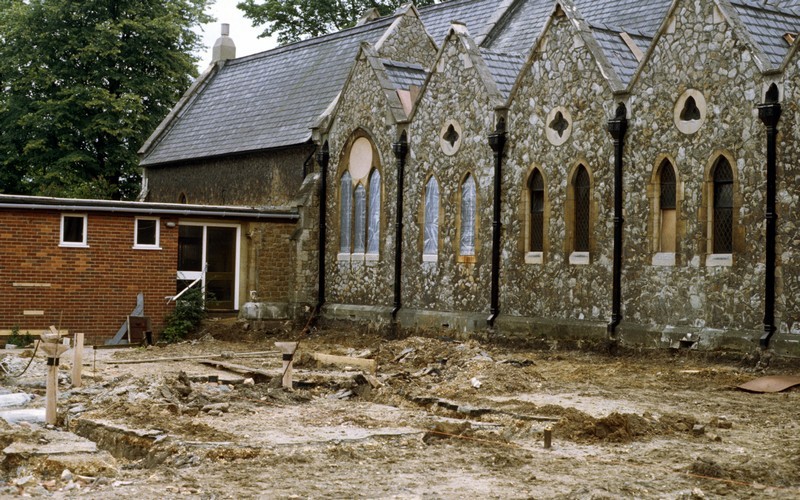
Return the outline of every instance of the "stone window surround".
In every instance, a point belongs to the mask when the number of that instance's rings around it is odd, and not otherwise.
[[[650,211],[648,219],[648,232],[651,245],[651,266],[674,266],[679,264],[678,260],[681,250],[681,236],[685,234],[685,221],[681,218],[682,211],[681,207],[684,199],[684,183],[673,157],[663,153],[656,157],[650,180],[646,190],[649,200]],[[669,162],[674,170],[676,185],[676,231],[675,252],[661,252],[661,220],[660,197],[660,181],[661,169],[665,162]]]
[[[458,196],[456,200],[456,218],[455,222],[456,236],[454,242],[457,262],[463,264],[476,264],[481,244],[481,240],[478,236],[480,233],[480,185],[478,179],[472,171],[467,171],[460,177],[458,187]],[[463,185],[466,179],[471,176],[476,186],[475,215],[475,226],[474,230],[475,236],[475,244],[474,255],[461,255],[460,251],[461,233],[461,224],[462,216],[461,211],[462,189]]]
[[[71,213],[67,214],[62,214],[60,220],[59,247],[74,248],[88,248],[88,215],[84,213]],[[64,237],[65,221],[68,218],[82,218],[83,222],[82,230],[82,241],[65,241]]]
[[[418,224],[420,228],[418,243],[418,252],[421,257],[421,261],[435,263],[439,260],[439,254],[442,249],[442,229],[444,218],[444,209],[442,201],[446,199],[442,191],[442,184],[434,173],[430,172],[424,179],[422,196],[418,214]],[[425,206],[427,191],[427,186],[431,178],[436,179],[439,190],[439,204],[438,208],[439,216],[439,229],[437,233],[437,255],[424,254],[425,223],[426,219],[425,214]]]
[[[705,236],[705,257],[704,261],[706,267],[733,267],[735,254],[744,250],[744,233],[738,220],[742,203],[742,199],[740,194],[737,163],[732,154],[725,150],[716,150],[710,157],[707,163],[704,176],[700,214],[700,219],[703,223],[702,231]],[[723,157],[730,163],[733,179],[733,194],[734,204],[732,212],[732,224],[733,254],[713,254],[714,243],[713,196],[714,185],[713,178],[714,169],[718,160]]]
[[[365,219],[365,230],[368,225],[369,195],[369,178],[375,170],[379,173],[381,182],[380,191],[381,200],[385,200],[385,185],[383,177],[381,158],[375,142],[369,133],[361,128],[351,134],[341,152],[337,172],[337,186],[335,195],[336,211],[336,233],[340,235],[341,207],[341,180],[343,175],[349,171],[349,157],[352,146],[360,138],[367,138],[372,146],[373,154],[372,166],[365,176],[359,179],[352,179],[353,185],[352,196],[355,196],[355,188],[359,185],[364,186],[367,194],[367,215]],[[345,253],[337,250],[337,260],[341,263],[351,263],[355,265],[375,265],[380,259],[380,254],[360,252],[356,253],[352,252],[352,247],[355,239],[351,237],[351,252]],[[380,210],[380,238],[384,237],[386,229],[386,221],[382,210]],[[353,214],[351,211],[351,232],[354,225],[352,221]],[[338,250],[340,238],[337,238],[336,245]],[[367,235],[365,235],[365,247],[368,241]],[[351,210],[355,210],[354,204],[351,204]]]
[[[596,223],[598,215],[597,203],[595,199],[595,185],[593,172],[585,158],[582,158],[573,164],[569,172],[565,206],[565,227],[564,250],[565,255],[569,256],[568,261],[570,265],[586,265],[591,264],[592,260],[591,256],[596,252],[596,246],[595,231],[592,229]],[[581,165],[585,168],[590,180],[589,247],[589,252],[580,252],[574,251],[575,213],[575,193],[574,184],[578,169]]]
[[[543,169],[536,165],[530,167],[524,178],[521,191],[520,212],[519,220],[524,222],[523,229],[520,233],[520,248],[523,254],[525,264],[534,265],[543,265],[546,261],[546,256],[549,252],[549,240],[548,236],[551,210],[550,199],[547,188],[548,184],[548,180]],[[535,171],[538,171],[542,178],[544,189],[543,244],[543,251],[539,252],[533,252],[530,248],[530,232],[531,228],[530,213],[530,191],[527,186]]]
[[[707,115],[707,104],[704,95],[698,90],[690,88],[685,90],[677,100],[673,110],[673,117],[675,125],[682,134],[691,135],[698,131],[705,123]],[[680,116],[685,106],[687,101],[690,97],[694,99],[696,106],[700,113],[700,119],[696,120],[682,120]]]
[[[439,135],[439,143],[443,153],[447,156],[454,156],[459,150],[463,141],[463,132],[459,123],[453,119],[448,119],[443,125]],[[450,127],[451,125],[458,136],[458,139],[451,145],[449,141],[445,139],[445,137]]]
[[[559,146],[565,143],[570,138],[573,125],[573,121],[570,113],[564,106],[556,106],[549,111],[544,124],[546,137],[551,144],[555,146]],[[549,125],[554,121],[559,111],[567,124],[567,127],[561,135]]]
[[[160,217],[136,217],[134,223],[134,243],[132,248],[138,250],[162,250],[160,243]],[[155,242],[152,244],[143,244],[138,241],[139,233],[139,221],[155,221]]]

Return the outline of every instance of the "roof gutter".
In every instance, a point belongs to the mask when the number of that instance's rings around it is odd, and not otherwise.
[[[142,214],[152,215],[157,214],[187,216],[221,217],[257,219],[275,219],[298,220],[300,214],[292,213],[272,213],[237,211],[213,210],[169,209],[147,208],[88,206],[60,204],[32,204],[12,203],[6,204],[0,203],[0,208],[50,210],[80,212],[100,212]]]

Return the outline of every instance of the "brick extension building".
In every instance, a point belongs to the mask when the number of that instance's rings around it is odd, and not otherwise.
[[[101,344],[112,337],[135,308],[139,293],[144,297],[144,315],[150,318],[156,334],[162,329],[165,317],[175,305],[167,299],[197,278],[214,295],[207,305],[209,309],[237,310],[260,280],[271,280],[274,295],[266,298],[286,303],[290,287],[283,274],[284,260],[289,253],[282,235],[293,231],[298,219],[297,213],[289,210],[85,200],[0,195],[0,333],[7,334],[14,327],[37,334],[52,324],[69,331],[86,333],[86,343]],[[250,251],[252,236],[264,232],[275,240],[272,257],[263,260],[261,277],[257,275]],[[202,264],[204,257],[208,265],[204,274]]]

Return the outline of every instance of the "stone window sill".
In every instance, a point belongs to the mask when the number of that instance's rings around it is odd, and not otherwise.
[[[590,252],[572,252],[569,257],[569,261],[570,265],[590,265]]]
[[[432,254],[423,254],[422,259],[423,262],[438,262],[438,255]]]
[[[474,255],[461,255],[457,257],[457,262],[467,264],[475,264],[476,262],[476,256]]]
[[[347,253],[338,253],[337,256],[337,260],[343,262],[349,262],[351,259],[351,254]]]
[[[653,255],[652,261],[652,265],[655,266],[668,267],[676,265],[676,254],[673,252],[660,252]]]
[[[706,263],[706,267],[731,267],[733,264],[733,254],[711,254],[707,256]]]
[[[544,263],[543,252],[527,252],[525,255],[525,264],[541,265]]]

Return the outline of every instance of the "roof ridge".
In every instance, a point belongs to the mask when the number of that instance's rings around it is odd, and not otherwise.
[[[387,58],[381,58],[382,64],[401,68],[405,68],[421,70],[425,70],[424,66],[418,63],[414,63],[402,61],[398,61]]]
[[[451,7],[458,4],[465,4],[475,2],[481,2],[485,0],[451,0],[449,1],[442,1],[441,3],[428,5],[423,7],[417,7],[421,14],[423,12],[433,11],[446,8]]]
[[[357,31],[362,32],[367,32],[388,26],[395,16],[392,15],[383,17],[362,25],[356,26],[306,39],[293,42],[271,49],[227,61],[227,64],[236,64],[240,62],[248,62],[255,59],[259,59],[301,48],[305,48],[328,42],[334,40],[352,35]]]
[[[526,55],[522,53],[516,52],[503,51],[486,48],[481,46],[480,49],[481,53],[485,53],[495,55],[507,56],[512,57],[518,58],[525,59]]]
[[[753,0],[729,0],[732,5],[746,8],[757,11],[785,14],[800,18],[800,10],[794,7],[780,7],[776,5],[758,3]]]

